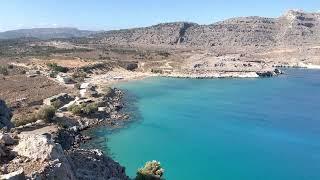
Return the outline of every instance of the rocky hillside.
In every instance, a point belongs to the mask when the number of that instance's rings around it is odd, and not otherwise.
[[[269,47],[286,45],[287,46],[299,46],[307,44],[317,44],[320,39],[320,13],[308,13],[290,10],[283,15],[277,18],[249,17],[234,18],[208,25],[200,25],[192,23],[181,22],[160,24],[149,27],[105,32],[95,35],[95,42],[111,44],[148,45],[168,45],[183,46],[201,48],[232,47],[239,48],[248,47]]]
[[[34,38],[43,39],[62,38],[83,37],[89,36],[90,35],[97,32],[91,31],[81,30],[74,28],[34,28],[32,29],[23,29],[8,31],[0,33],[0,39],[8,39],[27,38]]]

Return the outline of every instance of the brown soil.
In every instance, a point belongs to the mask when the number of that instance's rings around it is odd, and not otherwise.
[[[71,90],[43,76],[31,77],[27,77],[26,75],[16,74],[13,73],[13,75],[5,76],[0,76],[0,98],[6,101],[9,106],[13,108],[15,114],[25,112],[32,112],[34,108],[42,104],[42,100],[44,99],[63,92],[70,92]]]
[[[73,59],[57,59],[59,58],[55,59],[45,60],[46,61],[36,59],[32,60],[32,63],[35,64],[40,65],[44,67],[46,67],[46,64],[49,63],[56,63],[57,65],[69,68],[77,68],[86,66],[96,64],[96,62],[91,61],[87,61],[75,58]]]

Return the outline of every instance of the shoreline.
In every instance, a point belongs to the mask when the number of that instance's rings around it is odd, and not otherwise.
[[[146,78],[153,77],[166,77],[170,78],[203,79],[227,78],[257,78],[270,77],[277,76],[283,73],[280,69],[269,70],[259,71],[251,71],[247,72],[241,71],[199,71],[181,72],[163,73],[155,73],[145,72],[120,70],[118,69],[104,74],[98,75],[93,75],[89,78],[88,78],[86,82],[98,85],[102,84],[112,86],[116,84],[128,82],[138,80],[142,80]],[[114,75],[117,74],[117,76]]]
[[[134,71],[129,71],[122,69],[116,69],[115,71],[111,71],[104,74],[98,75],[94,75],[87,79],[87,82],[95,84],[103,84],[112,86],[116,84],[129,82],[139,80],[141,80],[152,77],[162,77],[173,78],[196,79],[203,79],[236,78],[257,78],[272,77],[280,75],[286,73],[278,68],[301,69],[320,70],[320,65],[300,63],[289,65],[275,65],[273,70],[251,71],[197,71],[181,72],[161,73],[157,73]]]

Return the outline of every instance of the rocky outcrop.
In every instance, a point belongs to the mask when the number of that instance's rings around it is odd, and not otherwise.
[[[93,150],[77,149],[77,150],[70,152],[67,156],[71,163],[71,165],[77,179],[91,179],[124,180],[128,179],[128,178],[125,173],[125,169],[119,165],[119,164],[103,154],[100,150],[95,149]]]
[[[104,155],[101,151],[94,149],[79,149],[81,143],[91,138],[81,134],[81,130],[85,129],[104,122],[116,124],[119,117],[123,117],[118,112],[122,107],[121,101],[122,95],[122,91],[111,88],[103,88],[97,97],[83,98],[76,98],[73,103],[68,94],[61,94],[47,99],[43,102],[48,105],[54,105],[59,100],[59,108],[53,121],[61,126],[59,127],[53,124],[42,124],[38,128],[34,127],[26,131],[20,128],[11,129],[14,133],[0,133],[0,165],[4,168],[0,168],[0,176],[13,178],[22,176],[33,179],[65,179],[69,180],[78,179],[101,179],[124,180],[128,179],[125,173],[125,169],[109,157]],[[97,104],[96,111],[89,114],[76,116],[69,113],[68,108],[63,108],[67,102],[83,106],[94,103]],[[90,89],[91,84],[83,84],[81,88]]]
[[[73,100],[74,100],[74,98],[68,94],[66,93],[62,93],[57,95],[56,95],[46,99],[43,101],[44,105],[53,106],[57,107],[57,108],[61,107],[66,104]]]
[[[125,173],[125,169],[110,158],[106,156],[99,150],[88,150],[72,148],[67,151],[63,150],[60,144],[54,142],[51,134],[47,133],[43,134],[37,134],[36,131],[33,133],[21,133],[19,136],[19,143],[15,146],[11,148],[15,155],[15,157],[5,162],[1,162],[1,166],[6,168],[0,171],[1,179],[24,179],[28,178],[37,179],[64,179],[68,180],[85,179],[115,179],[124,180],[128,179]],[[1,159],[2,157],[2,153],[3,143],[0,147]],[[8,149],[5,149],[7,154]]]
[[[96,87],[93,85],[89,83],[82,83],[80,86],[80,96],[83,98],[88,98],[96,96],[99,93],[96,91]]]
[[[30,162],[37,164],[40,163],[40,167],[37,169],[33,169],[33,172],[28,173],[29,176],[38,177],[49,179],[52,178],[56,178],[60,179],[62,178],[71,179],[75,179],[75,178],[71,169],[69,162],[65,156],[64,152],[59,144],[53,142],[50,134],[46,134],[42,135],[24,135],[20,136],[20,140],[18,145],[12,149],[19,156],[28,158]]]
[[[11,128],[14,126],[11,121],[12,114],[10,109],[7,106],[5,102],[6,101],[4,101],[0,99],[0,129],[4,127]]]
[[[271,77],[279,75],[284,73],[279,69],[274,69],[273,71],[269,70],[270,71],[261,71],[256,73],[260,76],[258,77]]]
[[[63,156],[63,151],[60,145],[54,143],[49,134],[47,135],[31,135],[19,137],[21,138],[18,145],[12,150],[16,152],[17,152],[18,155],[27,157],[33,160],[38,161],[44,161],[54,159],[59,159]]]

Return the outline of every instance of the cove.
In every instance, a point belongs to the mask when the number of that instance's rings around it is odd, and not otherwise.
[[[118,85],[118,87],[126,90],[126,98],[130,102],[127,109],[132,116],[131,122],[127,124],[125,128],[111,131],[103,127],[95,129],[91,133],[96,137],[93,143],[97,145],[121,164],[126,167],[127,174],[134,178],[136,170],[149,160],[156,160],[160,161],[165,170],[165,178],[171,180],[217,179],[222,180],[272,180],[276,179],[287,180],[301,180],[320,179],[320,70],[285,69],[286,74],[275,78],[233,79],[193,79],[151,78]]]

